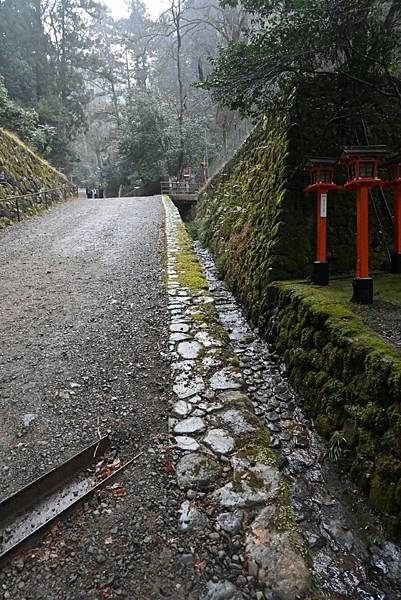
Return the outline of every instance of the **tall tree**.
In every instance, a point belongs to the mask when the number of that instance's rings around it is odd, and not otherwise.
[[[213,90],[215,99],[232,109],[239,109],[246,113],[261,113],[276,96],[278,90],[296,84],[296,79],[338,75],[349,81],[365,85],[367,90],[374,89],[386,96],[401,100],[401,85],[392,75],[397,72],[401,48],[399,41],[400,32],[401,4],[398,0],[355,0],[351,3],[347,0],[244,0],[244,6],[252,15],[253,26],[245,40],[234,42],[221,51],[214,63],[214,70],[207,80],[206,87]],[[236,4],[236,0],[229,0],[229,4]]]
[[[56,109],[55,117],[57,129],[57,154],[53,157],[60,168],[69,169],[69,142],[85,127],[86,121],[84,109],[90,98],[90,94],[85,84],[83,73],[88,60],[91,41],[89,34],[89,26],[97,17],[99,13],[99,4],[91,0],[54,0],[48,3],[44,12],[44,21],[49,37],[52,50],[51,58],[55,74],[56,94],[54,105]]]

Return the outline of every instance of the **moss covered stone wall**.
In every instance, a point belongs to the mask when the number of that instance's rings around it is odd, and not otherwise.
[[[286,161],[288,149],[287,122],[284,118],[272,124],[261,123],[241,148],[239,152],[223,171],[219,173],[199,199],[195,224],[201,238],[212,250],[220,270],[243,303],[256,315],[268,279],[287,277],[291,274],[302,275],[310,253],[309,244],[305,237],[303,229],[296,233],[295,223],[303,221],[299,206],[295,203],[290,214],[288,210],[289,199],[286,184]],[[290,221],[294,233],[289,244],[286,238]]]
[[[356,483],[367,493],[373,506],[384,514],[389,532],[398,536],[401,531],[401,355],[399,351],[366,327],[350,308],[338,303],[328,301],[319,290],[311,291],[308,285],[285,283],[274,283],[267,287],[264,305],[264,317],[259,320],[262,331],[284,357],[294,386],[303,393],[315,411],[318,430],[331,441],[333,447],[337,446],[342,464],[351,474]]]
[[[21,215],[30,215],[40,212],[53,202],[75,195],[76,189],[66,177],[37,155],[16,136],[0,128],[0,171],[4,171],[6,178],[5,183],[0,183],[0,227],[10,224],[17,219],[16,201],[12,197],[35,193],[44,190],[54,190],[41,197],[19,199],[19,208]]]

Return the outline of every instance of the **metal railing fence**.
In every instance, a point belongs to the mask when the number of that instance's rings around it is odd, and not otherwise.
[[[190,182],[162,181],[161,184],[161,194],[171,194],[175,196],[186,196],[189,194],[195,194],[199,191],[199,186],[195,183]]]
[[[232,158],[241,145],[254,129],[254,123],[249,119],[243,119],[237,123],[235,127],[229,132],[221,149],[222,150],[208,165],[208,180],[210,180],[213,176],[226,162]]]
[[[21,215],[27,210],[24,210],[24,199],[31,208],[36,204],[39,205],[44,205],[46,209],[51,205],[58,201],[65,201],[67,198],[69,189],[73,188],[78,195],[78,189],[74,186],[63,185],[62,187],[43,189],[39,191],[27,194],[13,195],[4,197],[0,197],[0,202],[14,202],[14,209],[9,209],[13,213],[14,213],[18,222],[21,220]]]

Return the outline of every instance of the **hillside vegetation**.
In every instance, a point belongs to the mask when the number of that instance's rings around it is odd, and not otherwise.
[[[75,188],[63,174],[59,172],[36,154],[14,134],[0,128],[0,172],[4,172],[5,181],[0,184],[0,227],[10,224],[17,219],[17,206],[15,197],[44,192],[39,196],[18,199],[18,205],[20,213],[28,216],[40,212],[53,202],[75,195]]]

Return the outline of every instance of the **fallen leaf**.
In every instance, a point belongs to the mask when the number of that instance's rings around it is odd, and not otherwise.
[[[160,450],[160,452],[164,453],[177,448],[179,447],[178,444],[170,444],[172,445],[163,446]]]
[[[194,561],[193,566],[195,571],[198,576],[201,576],[205,569],[206,565],[206,562],[207,561],[198,559]]]
[[[99,597],[102,598],[108,598],[109,596],[109,588],[106,586],[104,585],[100,587],[99,592]]]
[[[109,536],[105,538],[105,545],[109,545],[113,543],[113,541],[112,536]]]
[[[106,489],[109,491],[114,495],[118,497],[124,496],[126,493],[126,489],[118,483],[114,483],[113,485],[107,487]]]
[[[55,400],[56,399],[60,398],[61,399],[67,400],[70,398],[70,394],[69,391],[61,389],[55,389],[53,396]]]

